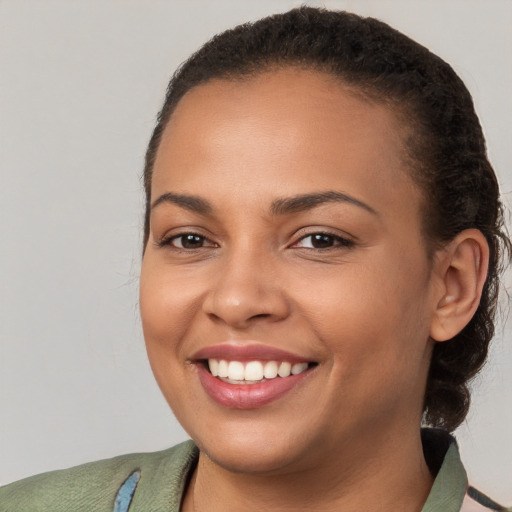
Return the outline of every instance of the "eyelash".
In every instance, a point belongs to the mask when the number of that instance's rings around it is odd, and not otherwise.
[[[291,245],[290,248],[301,249],[301,248],[309,250],[324,251],[340,248],[350,248],[356,245],[354,241],[329,232],[321,231],[310,233],[304,235]],[[168,246],[176,250],[183,251],[191,251],[204,248],[214,248],[219,246],[203,235],[193,232],[185,232],[165,237],[156,244],[160,247]],[[300,247],[298,244],[309,238],[313,239],[313,237],[324,237],[324,241],[327,237],[332,244],[327,247]],[[198,247],[184,247],[183,242],[186,237],[194,237],[203,244],[209,242],[209,245],[202,245]],[[173,242],[180,239],[182,239],[181,247],[174,245]],[[314,243],[312,239],[312,245]]]
[[[324,231],[319,231],[304,235],[296,242],[290,247],[295,248],[303,248],[312,250],[321,251],[334,250],[338,248],[350,248],[356,245],[354,241],[332,233]],[[331,241],[334,243],[328,247],[297,247],[298,243],[299,243],[309,238],[313,238],[314,237],[323,237],[331,239]]]
[[[191,251],[204,248],[205,247],[216,247],[217,245],[206,237],[200,234],[193,232],[186,232],[177,234],[162,238],[157,244],[160,247],[170,246],[173,249],[180,251]],[[202,245],[199,247],[191,248],[173,246],[173,242],[176,240],[182,239],[182,246],[183,244],[183,240],[187,237],[195,237],[201,239],[202,242],[210,242],[211,245]]]

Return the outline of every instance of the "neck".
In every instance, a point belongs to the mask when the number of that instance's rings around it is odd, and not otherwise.
[[[298,471],[288,468],[277,471],[256,474],[235,472],[221,467],[202,453],[183,506],[183,512],[215,512],[229,510],[233,512],[311,510],[357,512],[361,510],[419,512],[427,498],[433,481],[424,459],[419,430],[412,436],[381,436],[372,443],[350,443],[340,448],[330,460],[321,459]]]

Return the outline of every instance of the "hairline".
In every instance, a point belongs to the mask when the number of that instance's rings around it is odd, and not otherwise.
[[[151,166],[144,169],[144,184],[146,196],[144,246],[143,244],[143,255],[149,238],[149,218],[151,210],[151,189],[155,160],[162,141],[163,136],[172,119],[174,113],[184,98],[194,91],[199,87],[214,83],[246,83],[265,75],[285,70],[301,70],[323,75],[327,80],[337,83],[350,95],[360,101],[384,107],[395,121],[397,132],[403,142],[402,161],[404,165],[404,169],[420,192],[420,212],[422,233],[429,262],[433,263],[434,253],[447,242],[443,240],[435,240],[428,226],[428,221],[430,209],[427,198],[428,193],[423,167],[425,163],[414,156],[412,147],[417,139],[422,137],[421,133],[415,133],[417,116],[410,116],[412,108],[410,104],[393,97],[392,93],[385,93],[378,90],[376,86],[364,85],[361,78],[349,78],[339,73],[329,64],[321,64],[312,60],[299,61],[295,59],[275,59],[270,62],[253,63],[240,70],[221,72],[204,80],[200,80],[173,99],[161,120],[161,128],[156,145],[153,149]],[[407,120],[413,118],[413,122]]]

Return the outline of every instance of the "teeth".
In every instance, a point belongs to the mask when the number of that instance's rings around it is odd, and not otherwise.
[[[264,371],[262,363],[258,361],[252,361],[247,364],[245,368],[244,379],[246,380],[257,381],[262,380],[264,375]]]
[[[227,361],[223,360],[221,360],[219,361],[218,372],[218,376],[220,377],[227,378],[228,376],[228,365]]]
[[[233,361],[209,359],[208,363],[211,374],[215,377],[225,378],[229,381],[258,382],[267,379],[273,379],[278,376],[283,378],[302,373],[309,367],[307,362],[292,364],[288,362],[267,361],[269,362],[253,361],[245,363],[237,361]]]
[[[304,371],[308,368],[308,363],[296,363],[298,364],[294,364],[291,368],[291,374],[296,375],[303,372]]]
[[[236,361],[230,361],[228,367],[228,375],[227,377],[231,380],[244,380],[244,375],[245,375],[243,363]]]
[[[286,362],[282,362],[279,367],[278,374],[281,377],[286,377],[290,376],[291,372],[291,364]]]
[[[209,362],[209,368],[212,375],[216,377],[219,375],[219,363],[218,361],[214,359],[211,359],[207,362]]]
[[[264,369],[264,377],[268,379],[272,379],[278,376],[278,363],[274,361],[270,361],[265,364]]]

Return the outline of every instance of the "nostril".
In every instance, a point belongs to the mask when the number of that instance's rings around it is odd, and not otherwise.
[[[257,314],[252,316],[251,318],[254,319],[263,318],[267,318],[271,316],[269,313],[260,313],[262,314]]]

